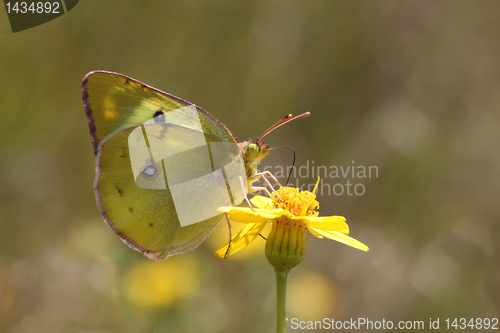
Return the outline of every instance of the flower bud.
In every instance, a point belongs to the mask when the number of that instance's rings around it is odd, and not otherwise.
[[[268,260],[271,265],[274,266],[277,273],[286,274],[294,267],[302,261],[305,251],[305,245],[306,225],[296,220],[292,220],[286,216],[282,216],[272,221],[272,229],[267,239],[265,249],[265,253]]]

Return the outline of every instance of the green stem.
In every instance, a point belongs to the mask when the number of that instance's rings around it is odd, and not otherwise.
[[[286,333],[286,288],[288,272],[290,270],[285,270],[279,271],[275,269],[277,285],[277,333]]]

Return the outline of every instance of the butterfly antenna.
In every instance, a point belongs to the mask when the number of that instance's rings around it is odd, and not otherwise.
[[[293,147],[291,146],[285,146],[281,147],[274,147],[269,149],[269,150],[282,149],[288,149],[292,150],[293,154],[293,160],[291,168],[288,176],[287,181],[285,184],[285,186],[288,184],[291,177],[292,173],[293,172],[296,159],[296,153]]]
[[[258,142],[267,135],[276,129],[284,125],[285,124],[297,119],[304,118],[310,115],[310,112],[305,112],[307,113],[304,113],[294,117],[290,114],[280,120],[274,124],[263,133],[257,140],[257,142]]]
[[[271,131],[274,127],[283,122],[293,117],[292,114],[288,114],[288,115],[284,117],[275,123],[271,126],[265,131],[263,133],[258,139],[257,141],[259,141]]]
[[[293,152],[293,159],[292,166],[289,173],[286,184],[288,184],[292,174],[292,172],[294,169],[294,167],[296,159],[296,153],[293,147],[289,146],[291,147],[287,147],[290,148]]]

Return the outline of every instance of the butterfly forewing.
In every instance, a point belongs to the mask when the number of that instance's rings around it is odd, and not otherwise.
[[[82,95],[95,153],[97,156],[97,148],[100,142],[115,131],[144,123],[156,117],[161,120],[161,115],[193,104],[161,91],[121,74],[102,71],[88,73],[82,83]],[[196,107],[203,130],[208,134],[225,142],[237,142],[236,138],[229,129],[207,112],[200,108]]]

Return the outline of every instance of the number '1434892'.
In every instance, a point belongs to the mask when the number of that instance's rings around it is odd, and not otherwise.
[[[447,329],[453,328],[456,329],[465,329],[467,328],[476,330],[485,329],[493,329],[498,330],[498,318],[473,318],[469,320],[465,318],[458,318],[452,319],[448,318],[444,321],[446,321]]]
[[[43,13],[50,14],[48,13],[55,14],[59,14],[60,6],[60,2],[50,2],[30,2],[29,4],[26,2],[10,2],[6,3],[6,8],[8,13],[22,13],[20,14],[29,13],[37,13],[41,14]]]

